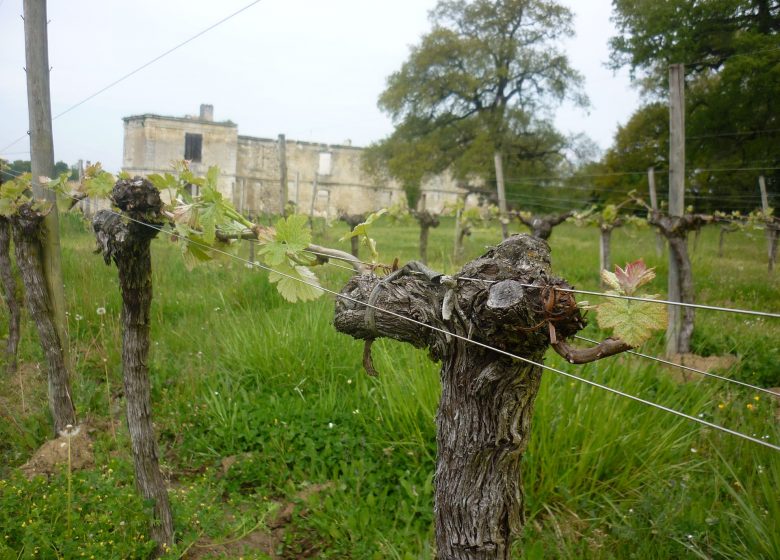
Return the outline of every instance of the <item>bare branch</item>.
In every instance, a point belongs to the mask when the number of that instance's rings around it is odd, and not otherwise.
[[[571,345],[563,340],[559,340],[551,345],[555,351],[570,363],[575,364],[580,364],[589,363],[627,351],[632,350],[633,347],[620,339],[611,337],[601,341],[598,345],[587,348],[579,348]]]

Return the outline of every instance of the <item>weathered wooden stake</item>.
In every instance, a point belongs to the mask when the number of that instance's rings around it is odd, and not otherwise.
[[[599,244],[600,252],[599,278],[601,275],[601,270],[611,270],[611,236],[613,229],[612,227],[605,225],[599,226],[600,236]]]
[[[681,217],[684,213],[685,163],[685,106],[684,83],[684,65],[680,64],[669,65],[669,81],[670,93],[669,100],[670,122],[669,187],[669,217],[672,219]],[[681,260],[687,259],[687,231],[681,231],[682,239],[675,236],[674,240],[667,236],[670,246],[668,282],[668,300],[680,303],[683,282],[679,268]],[[668,327],[666,337],[666,355],[688,352],[682,333],[682,312],[678,306],[668,306]]]
[[[497,190],[500,215],[499,217],[502,229],[502,238],[507,239],[509,235],[508,230],[508,226],[509,220],[506,199],[506,195],[503,170],[503,161],[502,154],[499,150],[494,153],[494,164],[496,176]]]
[[[611,339],[583,355],[563,342],[585,326],[573,298],[551,287],[567,287],[566,282],[552,276],[548,243],[528,235],[515,235],[466,265],[453,277],[439,274],[418,263],[411,263],[385,278],[365,274],[353,277],[340,293],[345,297],[336,297],[334,328],[369,344],[378,337],[388,337],[428,349],[432,359],[441,362],[442,393],[436,419],[438,454],[435,475],[435,524],[437,555],[439,559],[509,559],[511,542],[524,523],[521,459],[529,440],[533,405],[540,385],[542,368],[512,359],[459,338],[425,327],[432,326],[540,363],[554,338],[556,350],[574,363],[588,362],[615,352],[629,349],[623,342]],[[382,312],[392,311],[401,317]]]
[[[69,349],[63,276],[62,271],[58,213],[55,193],[41,184],[40,177],[54,177],[54,157],[50,92],[46,0],[23,0],[26,71],[31,161],[31,180],[33,193],[36,199],[49,201],[53,206],[43,219],[44,235],[41,240],[40,255],[54,321],[66,364],[69,360]]]
[[[158,545],[158,552],[174,542],[173,521],[166,486],[159,467],[159,454],[153,427],[148,365],[148,354],[150,342],[150,311],[152,296],[152,280],[150,243],[159,231],[143,223],[159,226],[161,222],[160,213],[162,205],[157,189],[145,179],[136,177],[131,180],[121,180],[116,183],[111,196],[114,203],[132,220],[128,220],[110,211],[104,210],[97,213],[93,221],[99,251],[108,265],[113,260],[117,267],[123,303],[122,312],[122,356],[128,427],[130,434],[137,486],[143,497],[154,503],[154,520],[151,527],[151,535]]]
[[[654,211],[658,211],[658,204],[654,168],[649,166],[648,171],[648,183],[651,207]],[[664,242],[660,233],[656,232],[656,238],[655,247],[657,256],[661,257],[663,253]]]
[[[288,200],[287,162],[286,155],[286,139],[284,134],[280,134],[278,138],[279,149],[280,175],[280,215],[284,217],[286,214],[286,208]]]
[[[771,274],[774,268],[777,252],[778,226],[776,222],[767,219],[765,230],[765,235],[767,240],[768,270]],[[759,178],[759,185],[762,203],[762,210],[767,217],[770,209],[766,187],[765,177],[762,174]]]

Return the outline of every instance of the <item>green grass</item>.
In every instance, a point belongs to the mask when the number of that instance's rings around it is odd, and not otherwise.
[[[392,341],[380,340],[373,347],[379,378],[368,378],[361,369],[362,344],[336,332],[332,327],[333,297],[298,305],[285,304],[263,274],[228,259],[186,271],[174,245],[162,238],[154,242],[153,344],[150,362],[155,418],[165,471],[172,480],[171,497],[181,540],[166,557],[177,558],[186,551],[208,552],[203,542],[220,543],[239,537],[289,501],[298,504],[275,549],[283,557],[311,554],[326,558],[430,558],[432,554],[432,505],[438,370],[425,353]],[[780,558],[780,455],[751,443],[547,372],[537,401],[531,442],[523,463],[529,521],[516,545],[517,557],[532,558]],[[65,474],[27,483],[15,470],[49,436],[44,381],[35,366],[42,358],[33,326],[25,320],[22,350],[25,374],[2,385],[0,445],[0,558],[116,557],[140,557],[148,550],[146,520],[150,509],[132,493],[132,467],[126,430],[120,421],[115,438],[107,428],[94,433],[97,467],[74,475],[74,523],[82,543],[67,539]],[[72,385],[80,416],[104,427],[111,411],[122,418],[119,310],[116,270],[91,253],[93,243],[87,228],[74,218],[65,217],[63,241],[71,343],[77,367]],[[656,402],[774,442],[780,441],[773,404],[753,393],[710,380],[678,385],[669,371],[644,360],[623,356],[582,367],[569,366],[552,353],[546,363]],[[717,259],[717,229],[704,229],[693,257],[698,302],[765,310],[780,310],[780,276],[767,276],[763,235],[731,234],[724,259]],[[734,353],[741,359],[727,374],[767,386],[778,385],[780,321],[703,311],[698,313],[694,349],[702,355]],[[551,240],[555,272],[582,288],[597,289],[597,231],[566,225],[556,229]],[[620,229],[612,238],[617,263],[642,257],[659,272],[653,291],[664,292],[665,256],[656,257],[652,231]],[[373,230],[384,260],[416,258],[418,230],[379,221]],[[451,259],[453,223],[447,220],[431,233],[431,266],[451,272],[458,267]],[[466,258],[473,258],[499,239],[496,231],[477,231],[467,242]],[[350,273],[328,265],[321,270],[324,285],[338,291]],[[334,247],[345,230],[340,223],[329,230],[318,224],[318,241]],[[643,351],[661,354],[660,334]],[[303,500],[299,493],[315,484],[326,485]],[[235,462],[225,475],[220,461],[234,456]],[[25,390],[25,407],[19,403],[20,380]],[[602,336],[593,325],[584,334]],[[227,557],[214,546],[213,558]]]

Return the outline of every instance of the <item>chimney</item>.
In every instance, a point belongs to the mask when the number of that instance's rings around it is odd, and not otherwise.
[[[212,122],[213,120],[213,114],[214,110],[213,105],[209,104],[200,104],[200,120]]]

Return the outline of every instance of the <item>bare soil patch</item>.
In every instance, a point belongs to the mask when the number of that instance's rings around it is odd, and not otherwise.
[[[317,556],[320,550],[313,542],[296,542],[296,551],[293,555],[282,549],[286,532],[293,519],[296,509],[301,503],[305,504],[311,497],[332,487],[331,483],[324,484],[314,484],[301,489],[291,500],[284,502],[277,502],[278,508],[267,522],[250,531],[231,540],[220,542],[216,542],[206,537],[196,541],[183,557],[187,560],[198,560],[209,557],[216,556],[238,557],[260,552],[275,560],[287,559],[312,558]],[[229,458],[222,461],[222,467],[226,472],[235,462],[235,458]],[[305,507],[298,515],[306,515]]]
[[[45,442],[20,469],[29,479],[37,475],[52,475],[70,462],[70,467],[73,471],[91,468],[95,465],[92,439],[88,436],[86,425],[82,425],[72,429],[72,436],[62,435],[55,439]]]

